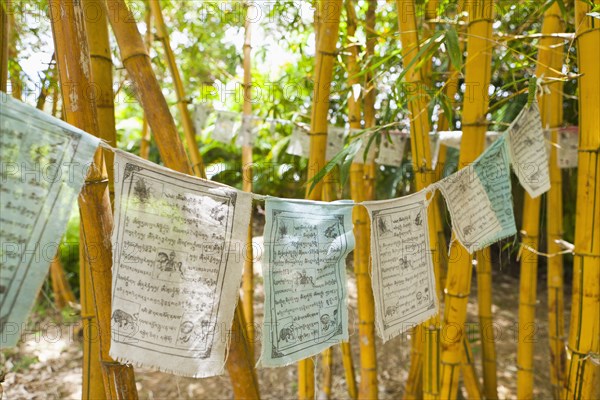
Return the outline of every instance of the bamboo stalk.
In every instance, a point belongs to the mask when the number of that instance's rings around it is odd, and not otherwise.
[[[44,74],[44,77],[41,83],[40,88],[40,93],[36,101],[36,108],[43,111],[46,101],[48,95],[52,86],[54,79],[53,74],[54,76],[55,62],[55,57],[54,53],[49,64],[49,65]]]
[[[322,378],[323,380],[322,385],[322,389],[323,397],[327,400],[331,398],[331,392],[333,373],[333,347],[329,347],[321,353],[322,363]]]
[[[254,359],[254,347],[255,339],[253,299],[254,295],[254,279],[253,258],[252,235],[252,217],[251,215],[248,231],[242,286],[243,286],[243,308],[245,320],[247,324],[247,331],[251,358]],[[250,4],[246,2],[245,31],[243,54],[244,84],[244,92],[243,115],[248,118],[252,115],[252,81],[251,58],[251,44],[252,22],[249,13]],[[252,192],[252,178],[253,150],[251,144],[245,143],[242,146],[242,168],[243,190],[247,192]],[[249,128],[251,129],[251,120],[248,120]]]
[[[178,145],[179,141],[173,140],[179,136],[174,121],[153,70],[144,44],[133,17],[124,0],[105,0],[109,12],[107,14],[121,52],[121,59],[130,77],[136,86],[136,92],[143,109],[145,110],[149,125],[155,135],[158,135],[158,129],[167,139],[157,142],[159,151],[165,165],[187,165],[187,156],[183,147]]]
[[[482,390],[474,368],[474,359],[470,343],[466,335],[462,340],[463,344],[462,359],[462,366],[461,370],[463,377],[463,383],[467,392],[468,399],[473,400],[483,399]]]
[[[151,142],[151,134],[146,115],[144,111],[143,119],[141,136],[140,149],[140,157],[145,159],[149,159],[150,148]],[[150,53],[150,51],[153,39],[152,28],[152,10],[149,4],[146,2],[146,11],[145,18],[146,30],[144,40],[148,54]]]
[[[110,48],[107,17],[103,12],[102,4],[104,0],[82,0],[85,7],[90,10],[97,10],[97,18],[86,18],[86,24],[92,71],[92,79],[99,132],[100,137],[112,146],[117,148],[116,130],[114,106],[113,77],[113,66]],[[109,191],[112,204],[114,196],[114,153],[105,150],[104,156],[109,182]]]
[[[107,0],[107,5],[110,10],[109,19],[120,49],[122,61],[135,84],[140,101],[146,113],[149,125],[154,134],[161,158],[167,167],[186,174],[194,173],[185,154],[182,142],[179,138],[175,124],[150,63],[143,41],[132,14],[124,0]],[[243,313],[238,304],[232,323],[229,353],[226,363],[235,398],[259,398],[258,383],[254,363],[249,350],[248,341]],[[205,177],[205,171],[201,167],[202,163],[198,163],[195,171],[198,176]]]
[[[8,69],[8,62],[9,44],[10,30],[8,14],[9,10],[5,10],[8,6],[7,2],[3,1],[0,5],[0,21],[1,25],[0,30],[0,45],[1,43],[0,52],[0,91],[7,93]]]
[[[80,225],[80,253],[79,257],[80,265],[79,271],[80,277],[80,301],[83,336],[82,350],[83,354],[82,365],[82,399],[100,399],[109,398],[106,394],[104,385],[102,364],[99,356],[100,350],[98,337],[99,333],[97,320],[94,307],[94,297],[90,273],[90,266],[87,260],[83,241],[84,235]]]
[[[518,370],[517,377],[517,397],[527,399],[532,399],[534,378],[533,367],[533,359],[535,324],[535,305],[537,301],[536,291],[537,287],[537,255],[528,249],[538,249],[539,224],[541,201],[540,197],[533,199],[526,193],[524,198],[523,242],[526,246],[522,247],[520,283],[519,320],[517,363]],[[540,40],[538,55],[538,63],[536,71],[537,76],[557,75],[552,71],[560,71],[562,66],[562,60],[554,55],[555,51],[551,48],[561,42],[550,37],[545,37]],[[542,123],[545,127],[556,126],[557,119],[562,115],[562,99],[560,93],[555,93],[552,100],[549,96],[541,96],[539,100],[540,104]],[[561,32],[563,28],[560,19],[560,11],[558,4],[554,4],[545,13],[542,28],[542,34]],[[556,218],[556,209],[551,212],[552,218]]]
[[[307,176],[307,180],[311,180],[325,165],[325,156],[328,126],[328,116],[332,75],[335,58],[336,46],[339,33],[339,25],[342,6],[342,0],[324,0],[316,4],[329,11],[327,18],[323,18],[319,24],[319,38],[315,60],[315,68],[314,72],[315,80],[312,102],[311,115],[310,149]],[[298,399],[313,399],[315,394],[314,371],[314,364],[312,359],[308,358],[300,361],[298,365]],[[311,192],[308,184],[305,198],[312,200],[318,200],[322,197],[323,181],[316,184]]]
[[[326,399],[329,399],[331,395],[331,390],[333,375],[333,348],[329,347],[321,353],[322,369],[322,391]],[[323,180],[323,185],[321,199],[325,201],[333,201],[336,199],[335,192],[335,187],[333,183],[333,175],[331,172],[326,174]],[[314,19],[315,45],[318,46],[321,23],[321,7],[317,2],[314,12]]]
[[[469,99],[465,98],[463,109],[463,133],[459,163],[459,167],[474,161],[484,148],[487,123],[485,118],[488,108],[489,98],[487,89],[490,81],[493,42],[491,42],[494,4],[494,0],[476,0],[468,3],[469,13],[467,48],[468,54],[465,67],[465,81],[474,84],[478,89],[469,92]],[[458,255],[456,261],[449,263],[445,292],[445,303],[444,334],[441,341],[442,351],[441,359],[442,369],[440,398],[453,399],[457,397],[458,387],[458,373],[456,369],[461,363],[463,349],[464,326],[466,318],[466,308],[471,286],[471,259],[466,250],[456,241],[452,242],[452,253]]]
[[[361,398],[378,399],[377,372],[377,363],[374,320],[374,304],[369,266],[370,260],[370,238],[368,213],[364,207],[354,207],[353,212],[355,247],[353,255],[354,268],[357,284],[358,315],[359,321],[360,373],[361,377],[358,395]],[[357,203],[365,200],[365,192],[368,186],[365,177],[365,166],[362,159],[351,164],[350,171],[350,190],[351,198]],[[349,79],[347,84],[350,88],[359,83],[358,74],[361,68],[358,64],[358,45],[350,43],[349,54],[346,58]],[[348,103],[348,118],[351,129],[361,129],[361,117],[360,102],[351,94]],[[347,37],[355,37],[357,28],[357,19],[354,2],[350,0],[346,0],[347,24]],[[353,381],[348,383],[350,398],[357,398],[356,385]],[[352,378],[354,381],[354,374],[352,370]]]
[[[561,255],[547,259],[548,271],[547,275],[548,289],[548,332],[550,348],[551,382],[555,399],[559,399],[564,381],[564,372],[566,355],[564,350],[563,275],[563,260]],[[551,187],[547,197],[547,250],[550,254],[559,252],[561,248],[554,241],[562,238],[562,175],[557,163],[557,150],[555,146],[551,146],[550,155],[550,171]],[[561,127],[563,118],[562,97],[563,82],[559,80],[546,86],[551,94],[540,99],[541,116],[544,127],[550,129],[552,136],[552,142],[556,143],[558,138],[557,128]],[[540,40],[536,76],[558,77],[557,71],[561,70],[563,63],[563,48],[559,39],[549,37],[545,37]],[[557,3],[550,6],[544,15],[544,22],[542,28],[542,34],[549,34],[563,32],[565,24],[562,18],[559,5]]]
[[[188,101],[186,97],[182,80],[170,43],[168,31],[164,22],[160,5],[159,0],[149,0],[155,22],[157,33],[157,39],[163,43],[164,49],[168,64],[174,83],[178,106],[185,136],[188,149],[192,163],[192,167],[196,175],[200,176],[204,174],[204,167],[196,139],[196,134],[188,108]]]
[[[94,89],[94,103],[96,111],[99,136],[111,145],[117,147],[114,108],[114,103],[112,61],[109,42],[107,18],[102,5],[102,0],[83,0],[84,7],[88,10],[97,10],[96,18],[86,18],[85,25],[88,41],[92,74],[91,84]],[[83,365],[83,379],[88,381],[83,384],[89,387],[90,393],[100,395],[104,389],[98,379],[98,374],[91,370],[97,367],[99,360],[92,359]],[[103,155],[108,179],[109,197],[112,205],[114,199],[114,153],[105,150]],[[97,354],[99,347],[94,341],[94,336],[85,339],[84,347],[90,347],[92,354]],[[92,316],[93,310],[94,298],[85,293],[87,308],[85,312],[85,316]],[[84,279],[91,279],[86,270],[80,277],[80,286]],[[88,263],[84,260],[83,265],[89,267]],[[93,320],[89,323],[97,323],[97,320]]]
[[[98,324],[98,338],[104,385],[107,397],[113,399],[138,399],[132,367],[119,364],[109,357],[111,309],[111,269],[112,265],[110,236],[112,229],[112,217],[107,184],[107,178],[102,151],[98,149],[79,198],[79,204],[81,216],[82,242],[90,273],[91,288],[93,295],[95,314]],[[54,16],[51,20],[59,71],[65,115],[68,122],[92,134],[98,135],[98,127],[95,104],[90,97],[85,95],[85,91],[91,83],[91,65],[82,3],[63,0],[51,0],[49,4]],[[90,248],[94,248],[97,252],[91,257]]]
[[[52,106],[51,115],[55,117],[58,117],[58,103],[59,97],[58,95],[60,90],[57,83],[57,85],[55,85],[52,94]]]
[[[21,68],[18,63],[17,56],[17,52],[18,32],[16,28],[14,13],[10,12],[12,5],[12,0],[7,0],[3,3],[7,5],[8,23],[8,60],[12,60],[12,66],[8,66],[9,77],[11,85],[11,91],[12,97],[18,100],[22,100],[22,95],[23,83],[21,79]]]
[[[65,272],[58,254],[57,254],[50,264],[50,274],[54,297],[54,302],[57,309],[62,309],[71,303],[75,303],[75,297],[66,278]]]
[[[428,399],[436,399],[439,395],[440,360],[439,355],[440,319],[439,314],[426,321],[419,327],[413,329],[413,346],[409,378],[417,381],[407,383],[407,389],[405,393],[405,398],[413,398],[422,396]],[[434,181],[429,138],[430,126],[427,108],[428,101],[425,89],[425,79],[423,70],[413,66],[406,73],[406,82],[414,87],[414,93],[408,101],[408,107],[410,112],[411,142],[412,159],[414,164],[416,191],[422,190]],[[416,20],[416,10],[414,0],[397,0],[398,18],[402,48],[403,65],[409,65],[416,58],[420,46]],[[441,257],[436,254],[446,251],[440,247],[438,224],[442,224],[437,201],[433,202],[428,211],[430,224],[429,233],[432,250],[436,255],[434,259],[434,271],[436,279],[436,288],[438,299],[441,298],[439,277]],[[422,378],[422,388],[417,382]]]
[[[372,63],[372,58],[374,55],[377,38],[375,30],[377,0],[368,0],[365,23],[366,27],[366,44],[365,55],[367,59],[367,69]],[[375,116],[375,109],[376,91],[375,86],[374,75],[371,70],[366,75],[364,88],[365,92],[363,96],[364,102],[364,111],[363,115],[365,122],[365,128],[370,128],[375,127],[376,123]],[[365,200],[374,200],[376,196],[375,189],[377,167],[374,161],[364,165],[365,195]]]
[[[564,328],[563,264],[562,255],[547,258],[548,322],[548,331],[550,350],[551,382],[555,399],[561,399],[561,391],[564,384],[564,374],[566,359],[564,340],[565,333]],[[562,173],[557,163],[557,150],[556,146],[551,146],[549,163],[551,186],[547,196],[547,250],[548,254],[557,253],[562,250],[555,240],[562,239],[563,219],[562,190]],[[544,98],[541,104],[542,120],[545,126],[550,128],[552,143],[558,143],[558,128],[562,125],[563,115],[562,98],[563,82],[560,80],[547,86],[550,91],[547,102]],[[547,65],[545,74],[549,77],[557,75],[554,71],[560,71],[563,63],[564,53],[562,46],[558,47],[559,41],[545,38],[540,40],[540,46],[548,48],[548,60],[541,61],[542,51],[538,55],[539,66]],[[543,34],[546,27],[550,33],[563,32],[565,25],[561,15],[558,2],[547,10],[544,16]]]
[[[354,369],[354,365],[350,343],[351,342],[342,342],[340,347],[342,354],[343,365],[345,374],[345,379],[347,387],[348,393],[349,398],[353,400],[358,398],[358,392],[355,375]]]
[[[492,274],[491,253],[488,247],[476,253],[476,258],[478,310],[479,326],[481,345],[481,357],[483,373],[483,393],[486,399],[498,399],[497,386],[497,365],[493,317],[492,310]]]
[[[600,46],[600,36],[599,21],[588,14],[591,10],[590,4],[578,1],[575,5],[575,14],[576,38],[579,71],[582,75],[579,80],[579,136],[575,244],[575,253],[573,265],[573,276],[571,317],[567,351],[568,361],[563,398],[590,399],[600,398],[600,365],[599,361],[600,347],[600,237],[598,233],[600,229],[600,134],[600,74],[598,69],[600,64],[600,54],[597,50]],[[591,2],[596,6],[600,4],[599,0]]]

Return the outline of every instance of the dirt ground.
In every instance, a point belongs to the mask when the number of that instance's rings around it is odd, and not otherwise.
[[[0,365],[4,365],[5,379],[3,386],[5,399],[81,399],[81,342],[76,333],[77,322],[65,323],[64,314],[50,312],[42,316],[35,314],[31,322],[31,331],[17,349],[0,353]],[[516,399],[516,330],[518,303],[518,280],[511,276],[506,269],[502,271],[495,265],[493,277],[493,305],[494,321],[497,327],[496,340],[498,370],[498,391],[501,399]],[[228,376],[205,379],[184,378],[140,368],[135,368],[139,398],[146,399],[232,399],[231,385]],[[379,399],[399,399],[404,391],[409,366],[410,348],[410,336],[406,334],[392,340],[384,345],[377,340]],[[534,336],[535,399],[552,399],[550,386],[545,267],[539,267],[538,306],[536,311],[537,329]],[[282,368],[257,370],[262,399],[296,399],[297,379],[295,365]],[[473,284],[468,310],[468,322],[467,331],[476,361],[476,367],[481,379],[481,345],[477,323],[477,281],[473,274]],[[350,340],[356,369],[359,365],[356,298],[356,287],[354,275],[349,269]],[[348,398],[339,348],[334,350],[334,371],[332,398],[339,399]],[[263,316],[263,290],[260,263],[257,264],[255,310],[257,323],[261,324]],[[318,398],[325,398],[320,390],[321,360],[317,357]],[[566,313],[565,319],[568,323],[570,293],[565,293]],[[259,342],[255,353],[259,354]]]

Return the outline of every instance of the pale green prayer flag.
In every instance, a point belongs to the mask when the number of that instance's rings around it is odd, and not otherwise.
[[[510,159],[504,134],[490,146],[473,163],[440,181],[438,185],[446,201],[451,217],[453,228],[457,238],[470,253],[484,248],[491,244],[516,233],[512,199],[509,163]]]
[[[14,347],[26,328],[27,318],[45,278],[50,264],[57,252],[74,204],[84,182],[87,170],[99,142],[97,138],[25,104],[12,99],[1,92],[2,98],[0,104],[0,173],[1,177],[0,202],[0,347]]]
[[[354,248],[352,216],[353,201],[340,201],[331,203],[271,198],[266,198],[266,210],[264,271],[265,291],[265,315],[262,339],[262,351],[259,365],[267,367],[284,366],[315,355],[335,344],[348,339],[348,320],[345,263],[346,257]]]

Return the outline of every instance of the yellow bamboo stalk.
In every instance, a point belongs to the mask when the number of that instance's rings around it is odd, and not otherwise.
[[[253,254],[252,239],[252,215],[251,217],[248,232],[242,285],[244,297],[243,308],[245,320],[247,324],[247,329],[250,351],[254,360],[254,347],[255,337],[253,304],[254,288]],[[246,2],[245,35],[243,53],[244,83],[244,92],[243,115],[249,119],[252,114],[252,85],[251,62],[251,42],[252,22],[248,12],[250,5]],[[243,190],[247,192],[252,192],[252,172],[253,154],[251,144],[244,143],[242,146],[242,168]],[[248,122],[251,128],[251,122]]]
[[[322,392],[325,399],[331,399],[331,392],[333,373],[333,347],[330,347],[321,353],[322,363]]]
[[[560,399],[562,387],[564,383],[564,373],[566,358],[564,337],[563,257],[559,256],[547,258],[548,322],[548,331],[550,350],[551,382],[555,399]],[[562,173],[557,163],[557,150],[556,146],[551,146],[549,164],[551,185],[547,198],[547,250],[548,254],[557,253],[562,250],[555,240],[562,239],[563,219],[562,190]],[[540,103],[544,127],[550,129],[552,143],[558,143],[558,128],[562,125],[563,117],[562,96],[563,84],[562,79],[547,86],[550,91],[547,101],[544,97]],[[539,66],[547,65],[545,76],[550,77],[557,76],[562,67],[564,56],[563,46],[560,45],[560,39],[542,38],[540,42],[540,48],[548,48],[545,52],[540,51],[538,56]],[[564,25],[558,3],[555,3],[547,10],[544,16],[543,34],[545,28],[551,33],[564,31]],[[548,55],[548,60],[542,60],[543,53]]]
[[[140,149],[140,157],[147,159],[149,158],[151,139],[151,134],[145,112],[144,111],[143,119],[141,136]],[[147,4],[145,18],[146,30],[144,40],[148,54],[150,53],[150,51],[153,39],[152,28],[152,10],[149,4]]]
[[[326,399],[329,399],[331,395],[331,390],[333,375],[333,348],[329,347],[321,353],[322,369],[322,391]],[[332,184],[332,176],[329,172],[323,179],[322,200],[327,201],[332,201],[335,199],[334,192],[334,188]],[[321,20],[321,8],[317,2],[314,12],[314,21],[315,45],[318,46]]]
[[[9,33],[10,31],[8,14],[6,8],[8,5],[4,0],[0,5],[0,46],[0,91],[5,92],[5,94],[7,90],[8,72],[8,67]]]
[[[493,42],[491,42],[494,4],[494,0],[476,0],[467,3],[469,11],[467,50],[468,54],[465,69],[465,82],[475,85],[475,90],[467,90],[468,98],[465,98],[463,109],[463,133],[459,163],[459,167],[474,161],[483,150],[487,128],[486,116],[489,101],[488,90],[491,72],[491,62]],[[467,305],[471,286],[471,258],[463,247],[456,241],[452,242],[452,252],[459,255],[456,261],[449,263],[445,292],[445,303],[444,334],[441,341],[442,351],[442,369],[440,399],[456,399],[458,389],[458,371],[464,351],[463,339]]]
[[[50,267],[50,272],[51,280],[54,296],[54,301],[57,309],[62,309],[71,303],[75,303],[75,297],[68,282],[58,254],[52,261]]]
[[[103,0],[83,0],[84,7],[88,10],[95,10],[99,13],[93,18],[86,18],[85,25],[88,41],[92,74],[91,83],[94,89],[94,102],[96,110],[99,136],[113,146],[117,147],[114,107],[113,78],[113,66],[110,49],[107,18],[102,5]],[[89,387],[90,394],[100,394],[105,391],[96,372],[90,371],[99,364],[99,359],[93,359],[82,365],[83,380],[90,380],[83,385]],[[109,196],[112,205],[114,198],[114,154],[106,150],[103,155],[108,179]],[[89,336],[84,344],[84,352],[86,347],[91,348],[91,354],[98,354],[99,344],[94,343],[95,337]],[[85,293],[87,308],[85,312],[86,317],[93,315],[94,298],[89,293]],[[90,279],[89,273],[84,270],[84,274],[80,275],[80,286],[84,279]],[[84,268],[90,265],[84,260]],[[93,319],[89,323],[96,323]]]
[[[600,36],[599,21],[588,14],[591,10],[590,5],[578,0],[575,4],[575,14],[576,38],[579,71],[582,75],[579,81],[579,136],[575,244],[575,253],[573,267],[572,302],[567,354],[568,360],[563,398],[574,399],[596,399],[600,398],[600,315],[600,237],[598,233],[600,229],[600,134],[600,74],[598,69],[600,64]],[[594,6],[600,4],[599,0],[594,0]]]
[[[416,380],[407,382],[407,389],[405,393],[405,398],[412,398],[419,397],[421,389],[424,398],[435,400],[439,395],[440,360],[439,356],[440,318],[436,315],[412,331],[414,336],[409,379]],[[408,101],[411,124],[411,150],[415,173],[416,191],[421,190],[434,182],[429,138],[430,126],[427,108],[428,101],[425,89],[425,71],[412,65],[406,73],[406,83],[411,85],[412,96]],[[402,49],[403,65],[408,65],[415,59],[420,47],[416,19],[416,9],[414,0],[397,0],[398,19]],[[445,246],[441,249],[437,226],[442,223],[437,202],[433,202],[428,211],[430,224],[429,230],[431,249],[436,255],[434,259],[434,271],[436,278],[436,290],[440,299],[439,267],[441,258],[436,254],[446,251]],[[417,384],[422,378],[422,388]]]
[[[342,6],[342,0],[324,0],[316,4],[329,10],[328,18],[324,18],[319,24],[319,40],[317,44],[317,52],[315,58],[315,68],[314,73],[315,79],[311,112],[310,151],[308,164],[307,179],[312,179],[325,165],[325,155],[327,139],[330,89],[337,42],[339,31],[339,24]],[[298,399],[313,399],[315,394],[314,375],[314,364],[311,358],[298,362]],[[307,185],[306,198],[312,200],[318,200],[322,197],[323,183],[321,180],[310,192],[311,185]]]
[[[110,238],[112,227],[112,217],[103,154],[100,149],[96,154],[79,198],[79,203],[81,218],[82,245],[90,277],[95,315],[98,322],[98,338],[103,380],[107,397],[112,399],[137,398],[137,391],[132,367],[117,363],[109,357],[111,308],[111,271],[112,263]],[[65,115],[68,122],[92,134],[98,135],[98,127],[95,105],[92,98],[85,94],[91,83],[91,64],[82,3],[63,0],[51,0],[49,4],[53,17],[51,21],[54,40],[57,57]],[[98,251],[92,259],[89,250],[92,246]]]
[[[483,390],[485,398],[490,400],[498,398],[497,387],[497,364],[495,343],[494,326],[492,311],[492,270],[490,249],[486,248],[476,253],[476,258],[478,310],[479,325],[481,345],[481,355],[483,374]]]
[[[532,399],[534,378],[533,365],[533,358],[535,326],[535,307],[537,300],[536,291],[537,287],[537,255],[528,249],[538,249],[539,224],[541,201],[540,197],[532,199],[526,192],[524,202],[523,225],[522,232],[523,242],[527,247],[522,247],[520,282],[519,320],[517,363],[518,370],[517,377],[517,397],[525,399]],[[560,44],[560,39],[545,37],[540,40],[536,73],[537,77],[546,76],[556,76],[562,65],[562,60],[556,56],[553,47]],[[548,96],[541,96],[539,100],[543,127],[558,127],[556,123],[562,115],[562,99],[561,94],[555,91],[553,99]],[[563,28],[560,17],[560,10],[558,4],[554,4],[545,13],[542,28],[542,34],[548,34],[562,32]],[[557,210],[552,210],[552,218],[557,218]]]
[[[196,135],[192,120],[187,106],[188,102],[180,73],[176,63],[175,57],[170,44],[169,34],[165,24],[160,6],[159,0],[149,0],[155,22],[157,33],[157,39],[163,43],[164,49],[168,64],[174,83],[178,106],[185,136],[188,149],[192,163],[192,167],[195,173],[200,176],[204,173],[204,167],[196,139]]]
[[[16,29],[16,25],[14,13],[10,11],[12,4],[12,0],[8,0],[3,3],[7,6],[8,22],[8,60],[12,60],[13,65],[11,69],[9,66],[9,77],[11,84],[11,93],[13,98],[20,100],[22,99],[22,93],[23,85],[20,72],[21,69],[17,61],[17,49],[18,33]]]
[[[377,362],[375,341],[374,312],[374,303],[369,269],[370,257],[370,244],[369,217],[364,207],[354,207],[353,212],[355,247],[353,256],[355,274],[357,283],[358,311],[359,324],[360,372],[361,377],[359,390],[357,394],[353,370],[351,376],[353,381],[348,383],[350,398],[355,398],[358,394],[359,398],[378,399],[377,372]],[[356,202],[364,201],[367,184],[365,178],[365,166],[362,159],[357,162],[353,162],[350,168],[350,190],[351,198]],[[347,84],[350,88],[359,83],[358,73],[361,71],[358,62],[359,49],[357,44],[350,42],[349,54],[346,58],[349,79]],[[351,129],[361,129],[361,115],[360,102],[351,94],[348,103],[348,116]],[[347,37],[355,37],[357,28],[357,19],[354,2],[350,0],[346,0],[347,24]]]
[[[461,370],[463,378],[463,383],[467,392],[467,396],[469,400],[478,400],[483,398],[482,394],[482,390],[474,368],[474,359],[470,343],[465,335],[462,341],[463,342],[462,361],[462,366]]]
[[[343,342],[340,347],[342,354],[343,365],[345,373],[345,379],[347,387],[348,393],[349,398],[353,400],[358,399],[358,392],[355,375],[354,369],[354,365],[350,343],[351,342]]]
[[[161,158],[167,167],[180,172],[190,174],[194,173],[187,159],[183,145],[179,138],[175,124],[151,65],[149,57],[131,11],[124,0],[107,0],[108,6],[111,11],[109,19],[119,46],[123,63],[135,84],[140,101],[146,113],[150,127],[155,136]],[[259,399],[258,381],[249,349],[243,312],[238,305],[235,312],[232,326],[229,353],[226,364],[236,398]],[[198,176],[205,177],[205,170],[198,167],[204,164],[198,163],[195,171]]]
[[[87,260],[83,243],[84,233],[80,226],[80,267],[79,271],[80,277],[80,299],[83,339],[82,382],[82,399],[100,399],[109,398],[106,394],[104,385],[101,360],[99,356],[100,350],[98,337],[99,333],[97,320],[94,307],[94,298],[90,273],[90,266]]]
[[[365,122],[365,128],[370,128],[375,127],[376,123],[375,116],[375,107],[376,93],[375,86],[374,75],[371,71],[364,75],[366,76],[364,88],[365,92],[363,96],[364,102],[364,111],[363,115]],[[368,68],[372,63],[371,59],[374,55],[374,51],[377,40],[375,29],[377,0],[368,0],[365,23],[366,27],[366,44],[365,55],[368,59],[367,66]],[[365,197],[366,200],[374,200],[376,195],[375,191],[376,175],[377,167],[374,161],[364,165]]]

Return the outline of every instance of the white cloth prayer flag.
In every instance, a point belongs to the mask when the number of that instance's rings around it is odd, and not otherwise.
[[[326,156],[326,161],[329,161],[343,149],[346,130],[343,128],[330,125],[328,129],[327,139]]]
[[[375,302],[377,330],[384,342],[396,336],[435,315],[438,307],[432,257],[429,240],[427,209],[428,203],[427,196],[434,192],[425,190],[409,196],[385,201],[363,202],[371,218],[371,249],[373,294]]]
[[[376,153],[377,148],[375,140],[371,140],[372,132],[367,132],[363,129],[350,129],[350,136],[356,135],[362,132],[364,132],[359,136],[362,141],[361,147],[354,157],[353,162],[362,164],[364,163],[368,164],[372,163],[375,159]],[[368,150],[367,155],[365,160],[365,153],[367,150],[368,145]]]
[[[209,110],[206,104],[196,104],[194,107],[194,124],[197,135],[202,131],[206,123],[207,117],[208,119]]]
[[[291,155],[299,156],[304,157],[308,157],[310,149],[310,139],[307,131],[299,126],[294,126],[292,132],[286,152]]]
[[[508,141],[513,169],[518,178],[520,183],[525,189],[531,197],[535,198],[549,190],[550,186],[549,170],[547,148],[541,122],[541,118],[537,102],[535,102],[528,107],[525,107],[513,122],[508,130]]]
[[[237,142],[238,146],[253,146],[259,130],[258,121],[254,116],[250,115],[242,115],[242,120]]]
[[[2,94],[3,98],[0,107],[0,166],[2,183],[0,189],[0,241],[2,245],[0,268],[0,345],[2,349],[15,346],[24,331],[28,316],[47,274],[50,263],[56,255],[69,218],[84,182],[87,170],[99,143],[99,139],[27,105]]]
[[[389,131],[389,136],[386,134],[382,135],[377,159],[375,161],[379,164],[399,167],[401,166],[404,152],[405,143],[406,139],[402,135],[400,131]]]
[[[217,117],[212,134],[212,138],[217,141],[221,143],[230,144],[235,134],[238,114],[229,112],[225,112],[219,111],[217,113]]]
[[[271,198],[266,198],[266,208],[264,277],[265,297],[265,315],[260,365],[267,367],[283,366],[320,353],[327,348],[348,338],[348,321],[345,258],[354,247],[352,216],[353,203],[346,201],[329,203]]]
[[[558,141],[557,160],[559,168],[563,169],[576,168],[578,164],[578,126],[561,129],[558,131]]]
[[[115,174],[119,179],[115,187],[115,220],[112,240],[113,245],[112,330],[110,355],[120,361],[155,368],[159,370],[185,376],[200,377],[214,376],[223,373],[230,331],[241,278],[252,202],[251,195],[222,185],[169,170],[132,155],[120,151],[115,154]]]
[[[516,233],[514,217],[510,178],[509,159],[504,135],[495,142],[473,163],[444,179],[437,184],[446,200],[451,218],[453,229],[459,241],[470,253],[482,249],[499,240]]]

